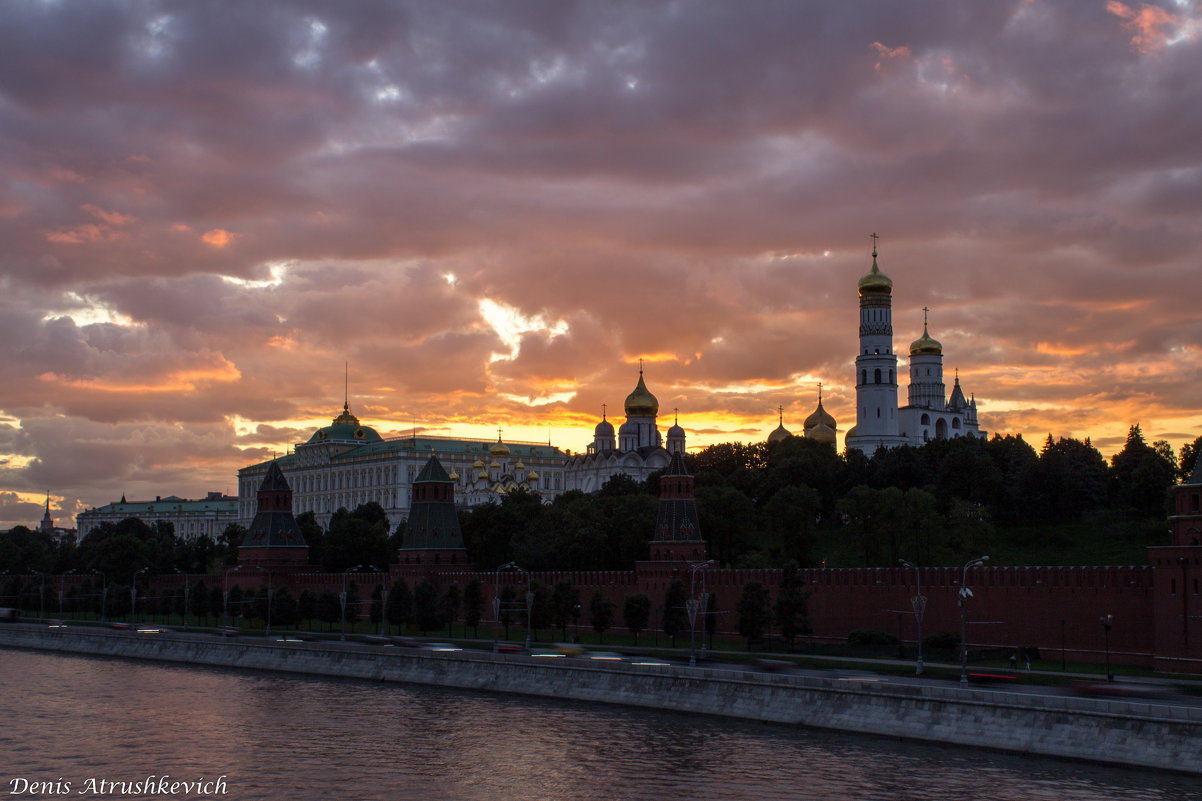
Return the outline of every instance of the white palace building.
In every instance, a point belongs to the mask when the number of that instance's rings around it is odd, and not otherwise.
[[[638,383],[626,401],[627,420],[615,441],[613,425],[602,419],[587,453],[574,456],[548,443],[490,441],[418,435],[386,439],[351,413],[347,402],[338,416],[287,455],[276,459],[293,491],[293,514],[312,512],[320,525],[327,526],[333,513],[342,507],[350,510],[373,500],[385,510],[392,528],[408,518],[414,481],[432,454],[436,455],[454,482],[456,503],[471,507],[499,499],[503,494],[522,488],[549,502],[565,490],[596,491],[613,475],[624,474],[640,482],[656,470],[668,467],[671,449],[685,450],[685,433],[678,424],[668,430],[666,449],[657,427],[658,400],[646,389],[641,368]],[[257,490],[272,461],[243,467],[238,473],[238,521],[248,527],[257,510]]]

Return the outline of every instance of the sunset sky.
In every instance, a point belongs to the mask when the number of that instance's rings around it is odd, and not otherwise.
[[[1107,458],[1119,449],[1131,423],[1175,448],[1202,433],[1202,8],[1192,0],[972,2],[269,2],[85,2],[10,0],[0,5],[0,320],[0,527],[37,522],[48,490],[57,524],[73,526],[75,512],[116,500],[236,490],[236,470],[305,440],[341,410],[347,366],[350,410],[386,437],[408,431],[547,442],[578,452],[588,443],[604,402],[618,423],[641,357],[666,430],[676,407],[692,448],[723,441],[761,441],[777,424],[777,406],[793,431],[816,406],[818,382],[842,437],[853,423],[858,279],[871,265],[872,232],[879,233],[879,267],[893,279],[895,347],[905,355],[930,307],[930,334],[943,343],[949,392],[955,370],[991,433],[1089,437]]]

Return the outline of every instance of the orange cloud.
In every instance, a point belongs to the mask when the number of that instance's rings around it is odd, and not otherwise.
[[[220,228],[210,230],[203,234],[202,239],[206,244],[219,249],[226,247],[238,235]]]
[[[92,224],[86,224],[70,229],[64,229],[48,232],[46,236],[47,241],[58,243],[78,244],[88,242],[104,242],[111,241],[121,238],[121,234],[107,226]]]
[[[895,48],[891,48],[879,42],[874,42],[870,45],[877,53],[879,59],[876,63],[874,69],[879,72],[884,62],[899,59],[908,59],[912,57],[912,52],[909,47],[903,45]]]
[[[1109,0],[1106,7],[1108,11],[1123,20],[1123,26],[1134,31],[1131,41],[1131,47],[1141,53],[1146,53],[1161,49],[1171,42],[1184,38],[1194,40],[1198,37],[1191,20],[1184,15],[1175,14],[1161,7],[1142,3],[1138,11],[1117,0]]]
[[[85,211],[94,216],[111,225],[124,225],[136,221],[136,218],[131,215],[123,215],[117,212],[106,211],[92,204],[84,204],[80,207]]]
[[[147,383],[124,384],[117,381],[97,379],[68,379],[50,372],[37,375],[38,380],[69,388],[82,389],[97,392],[120,393],[165,393],[194,391],[199,384],[215,382],[230,382],[238,380],[243,376],[233,363],[219,356],[214,364],[176,371],[166,374],[159,382]]]

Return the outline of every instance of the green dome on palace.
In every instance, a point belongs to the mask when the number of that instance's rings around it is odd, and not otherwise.
[[[344,403],[344,408],[342,414],[332,420],[331,425],[321,428],[307,441],[311,444],[327,441],[334,441],[364,443],[382,442],[383,438],[371,427],[361,425],[359,419],[349,412],[349,405]]]

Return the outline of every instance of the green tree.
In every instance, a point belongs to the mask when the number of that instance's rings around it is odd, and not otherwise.
[[[238,523],[229,523],[219,536],[217,542],[217,552],[222,564],[226,566],[233,566],[238,564],[238,551],[248,531]]]
[[[484,598],[482,585],[479,579],[472,579],[465,587],[463,596],[464,622],[465,627],[471,627],[473,631],[473,637],[478,637],[478,625],[483,616],[484,606]]]
[[[439,595],[437,589],[427,580],[423,580],[414,591],[414,612],[417,624],[423,636],[430,631],[435,631],[441,628],[441,617],[439,605]]]
[[[537,633],[539,629],[547,628],[551,623],[550,605],[551,589],[541,583],[532,581],[530,591],[533,596],[530,614],[532,634],[532,638],[537,641]]]
[[[413,596],[404,578],[398,578],[392,586],[387,598],[386,611],[388,623],[402,627],[400,632],[405,633],[408,624],[413,612]]]
[[[776,543],[774,550],[778,558],[791,559],[800,564],[811,565],[813,544],[812,529],[821,510],[821,499],[817,491],[808,486],[786,486],[776,491],[765,505],[762,512],[765,534]]]
[[[685,629],[687,622],[687,614],[685,606],[688,599],[687,591],[680,579],[674,579],[669,585],[665,592],[662,619],[662,627],[664,631],[672,640],[672,647],[676,648],[676,636]]]
[[[566,638],[566,628],[568,621],[575,616],[575,611],[580,603],[580,589],[570,580],[565,579],[558,582],[553,589],[550,600],[550,615],[552,624],[560,628],[562,636]]]
[[[378,504],[373,502],[359,506],[353,513],[341,508],[333,514],[323,541],[322,563],[327,572],[342,572],[355,565],[385,567],[390,563],[388,523]]]
[[[803,590],[801,574],[795,562],[790,561],[783,569],[776,600],[773,611],[776,625],[782,637],[786,638],[792,647],[796,636],[809,634],[811,630],[810,622],[808,618],[808,596]]]
[[[293,595],[287,587],[280,587],[274,591],[271,613],[273,624],[283,627],[295,627],[300,620],[298,599]]]
[[[462,593],[458,583],[452,583],[444,594],[441,601],[442,613],[448,628],[448,635],[453,636],[453,624],[458,620],[462,603]]]
[[[1195,471],[1198,460],[1199,454],[1202,450],[1202,436],[1200,436],[1191,443],[1187,443],[1183,444],[1180,450],[1178,461],[1178,477],[1181,482],[1189,481]]]
[[[604,632],[608,630],[613,621],[615,611],[613,602],[604,596],[598,589],[590,599],[590,613],[592,621],[592,627],[597,634],[599,643],[603,641]]]
[[[310,624],[316,619],[317,615],[318,595],[311,590],[305,589],[300,594],[298,598],[298,616],[300,620]]]
[[[650,618],[651,606],[651,600],[645,593],[626,595],[623,608],[623,620],[625,627],[635,636],[635,645],[638,645],[638,635],[645,630]]]
[[[327,590],[321,592],[317,599],[316,616],[319,621],[327,624],[327,631],[331,630],[333,624],[339,623],[343,618],[342,604],[338,593]]]
[[[308,559],[310,565],[323,565],[324,536],[325,532],[317,521],[315,514],[311,511],[306,511],[295,517],[297,525],[308,547]]]
[[[748,650],[750,650],[752,641],[762,637],[770,621],[769,593],[767,588],[759,582],[751,581],[745,584],[737,607],[738,621],[738,632],[748,640]]]
[[[1145,443],[1139,424],[1131,426],[1123,449],[1112,457],[1109,474],[1111,497],[1117,508],[1130,510],[1149,516],[1165,515],[1168,492],[1174,481],[1174,468],[1171,447],[1166,455]]]

